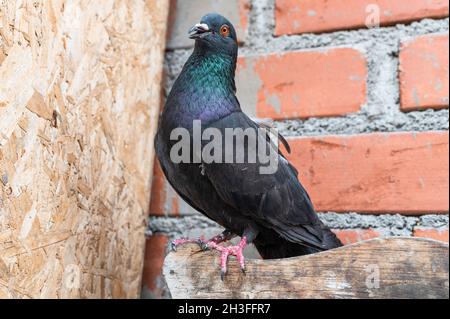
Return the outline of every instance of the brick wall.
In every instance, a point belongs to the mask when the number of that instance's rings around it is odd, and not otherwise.
[[[277,129],[289,138],[293,151],[289,158],[300,171],[300,177],[310,194],[322,220],[334,230],[345,244],[380,236],[416,236],[448,241],[449,174],[448,97],[449,86],[448,73],[448,1],[404,0],[391,1],[377,0],[304,0],[227,0],[215,1],[179,0],[172,3],[170,38],[166,54],[165,71],[165,91],[166,95],[192,49],[193,42],[186,39],[187,27],[197,22],[205,12],[214,11],[227,15],[237,27],[241,44],[237,76],[238,96],[245,111],[252,116],[274,118]],[[149,221],[147,254],[144,277],[143,296],[167,297],[161,272],[162,261],[168,240],[174,237],[204,235],[208,237],[220,231],[219,227],[193,210],[178,197],[165,180],[156,164]],[[367,28],[366,21],[379,23],[380,27]],[[379,12],[379,19],[372,15]]]

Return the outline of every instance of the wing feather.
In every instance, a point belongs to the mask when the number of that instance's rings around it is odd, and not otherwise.
[[[261,224],[274,230],[282,237],[289,241],[321,249],[323,245],[323,235],[320,221],[315,212],[309,196],[297,178],[298,173],[295,169],[284,157],[281,152],[277,152],[278,160],[278,168],[274,174],[260,174],[260,167],[265,165],[257,160],[256,163],[214,163],[204,164],[206,175],[221,198],[229,205]],[[226,128],[252,128],[257,129],[258,125],[241,112],[236,112],[207,126],[219,129],[223,134]],[[247,152],[249,143],[245,147]],[[272,143],[266,139],[266,143]]]

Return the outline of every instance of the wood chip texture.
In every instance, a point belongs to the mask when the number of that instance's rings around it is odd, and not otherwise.
[[[172,252],[166,257],[163,270],[172,298],[274,298],[278,299],[295,298],[374,299],[438,298],[449,299],[449,267],[448,244],[428,239],[403,237],[389,237],[391,238],[369,240],[311,255],[283,259],[261,260],[249,259],[246,263],[246,276],[241,273],[235,258],[231,257],[229,263],[229,271],[222,282],[219,273],[219,255],[217,251],[202,252],[194,245],[180,247],[176,252]]]
[[[0,298],[133,298],[139,295],[143,260],[145,219],[148,209],[153,159],[152,146],[159,106],[162,64],[168,6],[167,0],[108,0],[96,1],[74,0],[14,0],[0,2]]]

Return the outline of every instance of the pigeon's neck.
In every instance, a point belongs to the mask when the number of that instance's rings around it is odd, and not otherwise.
[[[236,90],[235,81],[234,81],[236,65],[236,57],[233,57],[226,54],[203,52],[205,51],[196,48],[194,52],[185,65],[184,72],[191,77],[192,84],[196,85],[200,85],[208,89],[217,94],[223,93],[227,94],[231,93],[234,94]]]
[[[236,65],[236,58],[225,55],[217,54],[205,54],[194,49],[194,52],[185,65],[179,77],[174,85],[166,103],[165,112],[170,113],[173,118],[177,113],[179,118],[183,117],[183,121],[191,121],[195,119],[199,119],[203,122],[208,122],[215,121],[241,109],[235,95],[235,86],[234,77]]]

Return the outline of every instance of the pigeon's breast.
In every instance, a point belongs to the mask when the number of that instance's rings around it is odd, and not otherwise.
[[[194,120],[201,120],[203,125],[218,120],[238,110],[239,106],[235,96],[218,87],[191,85],[177,92],[176,96],[171,96],[166,103],[163,114],[163,120],[168,122],[168,125],[174,128],[177,127],[191,128]]]

